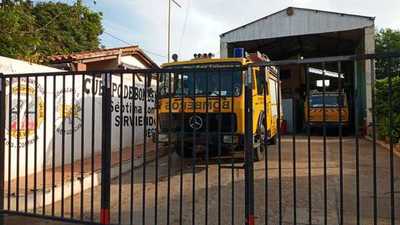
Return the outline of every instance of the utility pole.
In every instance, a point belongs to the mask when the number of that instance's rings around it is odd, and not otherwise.
[[[181,8],[181,5],[174,0],[168,0],[168,55],[167,53],[168,58],[168,62],[170,62],[170,56],[171,40],[171,36],[170,38],[171,34],[171,2],[172,2],[177,6],[180,8]]]

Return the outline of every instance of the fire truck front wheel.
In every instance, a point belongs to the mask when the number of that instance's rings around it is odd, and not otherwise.
[[[272,138],[271,136],[268,142],[270,145],[275,145],[277,142],[277,135],[274,135]]]
[[[264,159],[265,155],[265,134],[266,130],[264,124],[264,122],[260,122],[258,126],[257,133],[255,138],[256,144],[254,155],[254,160],[256,161],[260,161]]]
[[[181,146],[177,146],[175,149],[175,153],[176,152],[178,156],[185,158],[187,157],[191,157],[192,155],[192,149],[190,148],[186,148],[188,147],[184,146],[183,150]]]

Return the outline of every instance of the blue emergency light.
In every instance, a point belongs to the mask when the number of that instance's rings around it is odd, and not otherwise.
[[[234,48],[233,54],[234,52],[233,56],[237,58],[241,58],[245,57],[245,53],[244,48]]]

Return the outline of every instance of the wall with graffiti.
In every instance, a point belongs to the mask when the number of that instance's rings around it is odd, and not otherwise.
[[[31,175],[36,167],[38,172],[42,170],[44,163],[48,169],[52,166],[60,166],[62,162],[66,165],[72,163],[72,151],[76,162],[81,159],[81,152],[85,159],[101,151],[102,81],[100,76],[80,75],[66,75],[64,76],[47,76],[28,77],[21,76],[11,79],[7,79],[6,90],[6,165],[5,165],[7,181],[9,171],[12,180],[18,174],[23,177],[26,172]],[[155,131],[155,80],[152,80],[151,85],[145,90],[143,77],[130,74],[124,74],[122,79],[120,75],[113,76],[112,87],[112,128],[112,150],[116,151],[138,145],[143,144],[145,135],[150,143],[152,135]],[[147,107],[144,108],[144,101],[147,101]],[[145,122],[147,126],[146,131],[144,127]]]

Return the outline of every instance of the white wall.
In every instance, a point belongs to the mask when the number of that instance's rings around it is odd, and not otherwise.
[[[5,57],[0,56],[0,73],[7,74],[28,73],[50,72],[64,71],[58,69],[41,65],[31,63],[23,61]]]
[[[145,69],[146,67],[138,59],[133,56],[124,56],[120,57],[120,63],[122,66],[126,66],[132,69],[134,68],[138,68]]]
[[[37,77],[37,135],[35,135],[35,78],[31,77],[27,80],[25,76],[20,76],[20,94],[19,133],[18,129],[18,86],[17,77],[11,80],[7,79],[6,90],[6,129],[5,180],[8,180],[8,170],[10,161],[11,180],[17,176],[17,162],[19,162],[19,176],[24,176],[26,162],[28,166],[28,174],[32,174],[34,170],[35,145],[36,149],[37,171],[41,171],[45,163],[47,168],[51,168],[53,153],[55,158],[55,166],[61,165],[61,158],[64,151],[64,164],[70,164],[72,150],[74,154],[74,160],[80,160],[82,149],[85,157],[91,157],[92,145],[95,153],[101,152],[101,109],[102,105],[101,86],[101,77],[75,75],[75,91],[73,91],[73,75],[65,75],[65,88],[63,88],[63,77]],[[152,87],[147,90],[147,117],[149,121],[147,131],[144,132],[144,92],[143,77],[135,77],[135,87],[132,86],[132,74],[124,74],[123,83],[122,108],[120,100],[121,80],[120,76],[113,76],[112,121],[112,151],[118,151],[120,146],[120,128],[122,123],[122,148],[131,147],[133,127],[135,132],[135,145],[143,144],[144,134],[147,133],[148,141],[152,140],[151,136],[155,128],[155,114],[154,105],[155,97],[154,93],[155,81],[152,81]],[[2,71],[15,73],[30,72],[45,72],[60,71],[55,69],[36,65],[17,64],[8,65],[2,61]],[[63,123],[63,104],[65,108],[64,131],[64,146],[62,129]],[[136,110],[133,118],[133,97]],[[10,107],[12,111],[10,121],[9,112]],[[74,135],[74,146],[72,146],[72,139]],[[71,111],[74,104],[74,112]],[[91,112],[94,106],[94,114]],[[123,111],[121,120],[121,108]],[[74,117],[74,125],[71,124]]]

